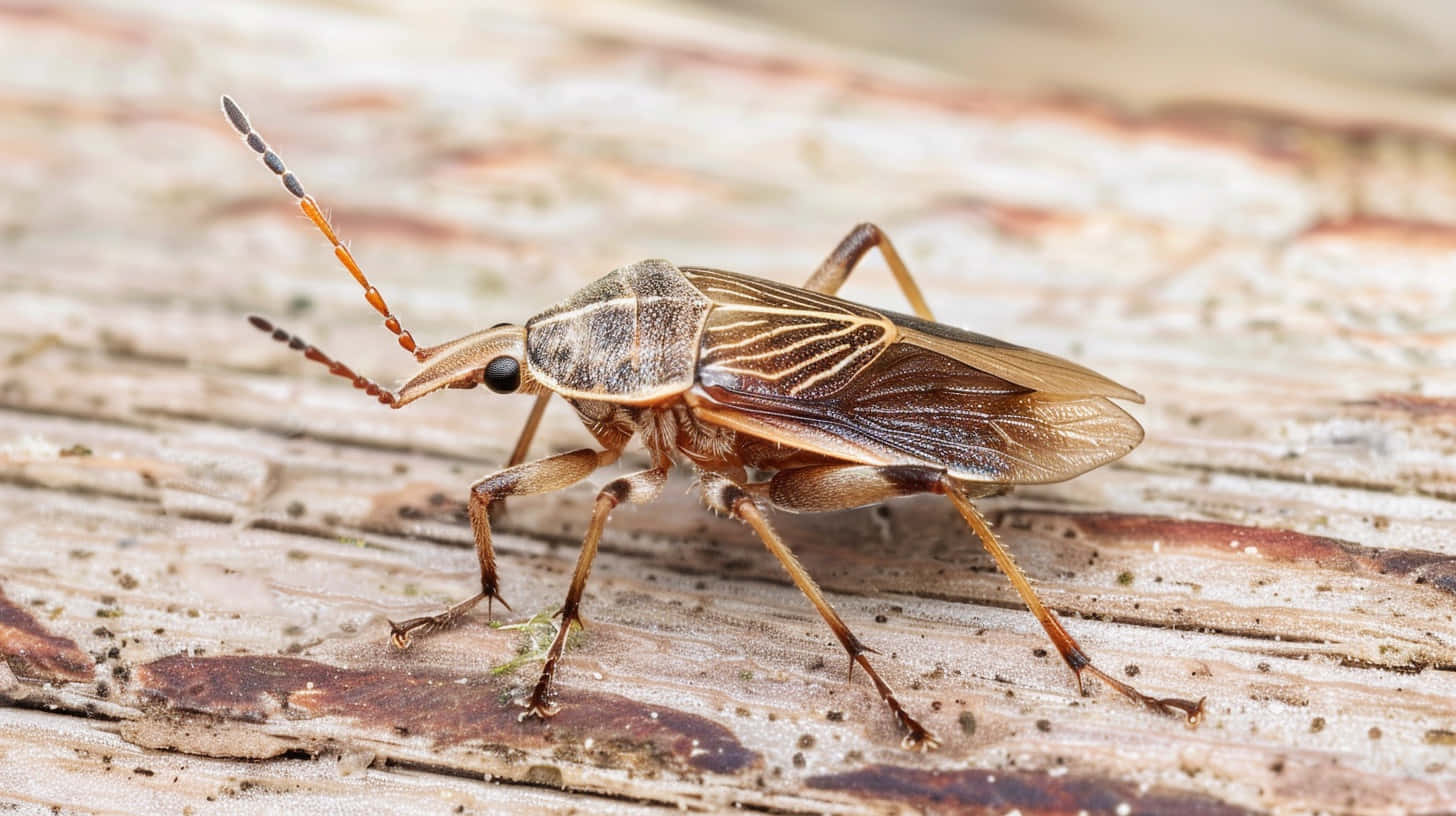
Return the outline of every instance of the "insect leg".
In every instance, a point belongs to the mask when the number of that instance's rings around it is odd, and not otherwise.
[[[547,405],[553,393],[549,390],[543,390],[537,397],[533,404],[525,424],[522,429],[507,465],[509,467],[520,464],[525,461],[530,445],[538,428]]]
[[[1203,715],[1203,698],[1196,702],[1178,698],[1156,698],[1145,694],[1094,666],[1075,639],[1068,633],[1054,614],[1043,605],[1025,575],[1002,546],[984,518],[949,476],[940,474],[940,489],[950,500],[979,538],[998,565],[1011,581],[1023,601],[1040,622],[1064,660],[1075,674],[1080,692],[1084,693],[1082,674],[1089,672],[1122,694],[1152,710],[1166,714],[1182,714],[1190,726],[1197,725]]]
[[[560,613],[562,621],[545,659],[542,672],[527,705],[527,710],[521,717],[534,716],[542,718],[553,716],[560,708],[549,701],[554,674],[572,625],[583,627],[584,623],[579,613],[579,605],[604,526],[611,511],[622,502],[643,503],[656,499],[660,494],[667,475],[667,467],[662,467],[639,472],[616,479],[604,486],[597,495],[590,523],[586,532],[568,591]]]
[[[916,315],[923,319],[933,321],[934,317],[921,292],[887,235],[872,223],[861,223],[854,228],[827,257],[806,283],[804,288],[830,295],[837,292],[861,258],[873,247],[877,246]]]
[[[391,621],[391,637],[396,648],[406,648],[414,634],[426,634],[451,626],[483,600],[500,602],[509,609],[509,605],[500,597],[489,520],[490,501],[512,495],[528,495],[563,489],[585,478],[598,468],[616,460],[620,451],[581,449],[505,469],[472,484],[468,512],[476,544],[476,550],[481,571],[481,592],[433,616],[416,618],[397,623]]]
[[[826,599],[817,584],[770,525],[764,515],[744,488],[716,474],[705,474],[703,478],[704,496],[711,507],[743,520],[757,533],[765,545],[784,567],[795,584],[821,615],[851,658],[851,670],[856,662],[862,667],[906,734],[902,741],[904,748],[918,750],[933,750],[940,742],[923,726],[906,712],[888,685],[880,678],[864,654],[872,650],[861,643]]]
[[[941,469],[916,466],[819,466],[778,472],[767,486],[768,498],[777,506],[791,510],[813,512],[852,508],[899,496],[922,492],[946,495],[980,539],[1049,636],[1064,660],[1073,671],[1082,692],[1082,672],[1089,672],[1131,699],[1161,713],[1182,714],[1190,724],[1196,724],[1203,714],[1203,701],[1151,697],[1120,681],[1093,665],[1078,643],[1065,629],[1054,614],[1042,604],[1025,575],[1002,546],[984,518],[967,497],[962,488]]]

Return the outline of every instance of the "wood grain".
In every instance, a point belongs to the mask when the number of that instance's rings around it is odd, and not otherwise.
[[[1136,116],[1105,102],[1005,93],[716,15],[635,4],[236,4],[199,16],[168,3],[0,5],[0,58],[13,67],[0,107],[0,681],[0,802],[72,812],[343,810],[620,813],[745,808],[776,812],[1279,813],[1405,813],[1456,810],[1456,169],[1456,148],[1431,107],[1423,128],[1228,104],[1168,104]],[[406,325],[426,344],[532,314],[616,266],[656,256],[799,283],[852,224],[873,219],[891,234],[942,320],[1077,359],[1144,393],[1148,440],[1124,460],[1075,480],[983,501],[1009,547],[1093,656],[1153,693],[1208,696],[1208,720],[1197,730],[1135,709],[1100,687],[1083,698],[1012,590],[946,504],[925,497],[864,511],[775,520],[906,701],[946,743],[935,755],[909,755],[864,678],[846,682],[843,656],[825,627],[747,530],[703,510],[680,473],[657,505],[614,513],[559,680],[563,713],[549,724],[515,722],[589,512],[593,486],[512,502],[497,541],[508,611],[392,652],[384,620],[430,612],[473,591],[476,567],[461,509],[467,484],[504,460],[529,400],[449,392],[392,413],[258,336],[241,318],[263,312],[375,377],[404,377],[409,364],[273,178],[254,164],[216,108],[230,92],[323,204]],[[903,310],[891,277],[872,259],[843,294]],[[556,404],[535,453],[580,447],[586,433]]]

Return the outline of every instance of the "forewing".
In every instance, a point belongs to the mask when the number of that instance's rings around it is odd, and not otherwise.
[[[959,479],[996,484],[1037,483],[1062,481],[1125,455],[1142,440],[1142,429],[1130,416],[1104,397],[1051,395],[1027,388],[919,346],[899,342],[891,346],[845,388],[820,400],[794,399],[714,388],[696,391],[714,404],[703,406],[706,416],[739,430],[830,455],[873,464],[925,464],[944,467]]]
[[[729,272],[694,268],[682,269],[688,280],[713,302],[699,348],[697,379],[702,385],[762,396],[815,400],[843,389],[893,343],[898,333],[890,320],[872,309],[818,293]]]

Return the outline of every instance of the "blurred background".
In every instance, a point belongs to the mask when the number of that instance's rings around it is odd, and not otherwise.
[[[1066,770],[1111,797],[1160,787],[1192,798],[1166,812],[1437,812],[1452,810],[1456,539],[1456,6],[1426,2],[950,2],[259,0],[192,4],[153,0],[0,1],[0,597],[82,655],[63,693],[20,684],[30,709],[0,709],[7,734],[31,734],[0,766],[0,795],[34,786],[66,740],[107,740],[107,752],[176,747],[169,722],[123,746],[90,712],[146,724],[166,686],[141,670],[172,654],[287,655],[364,669],[465,671],[494,684],[482,661],[513,656],[513,634],[472,625],[397,664],[383,646],[383,618],[422,614],[477,587],[469,530],[454,513],[470,481],[503,463],[530,401],[455,391],[391,413],[248,327],[244,315],[262,312],[386,383],[412,368],[293,201],[222,118],[218,96],[230,93],[325,209],[405,326],[426,344],[531,315],[615,267],[652,256],[800,283],[854,223],[874,220],[893,238],[941,320],[1076,359],[1142,392],[1147,441],[1125,459],[1068,483],[1027,487],[984,503],[1046,598],[1099,653],[1169,694],[1210,697],[1209,728],[1155,727],[1110,696],[1078,698],[1039,630],[945,506],[784,519],[783,529],[852,622],[869,621],[908,704],[949,741],[935,768],[1026,769],[1048,791]],[[490,736],[581,789],[681,805],[705,794],[785,812],[855,803],[808,781],[906,760],[872,690],[844,683],[834,644],[771,560],[738,527],[705,515],[683,479],[652,509],[618,511],[587,593],[596,651],[568,657],[564,686],[674,703],[740,737],[764,773],[633,776],[600,757],[563,757],[517,729]],[[498,543],[508,596],[525,618],[559,599],[592,494],[590,485],[515,506]],[[546,796],[518,761],[411,741],[339,717],[314,726],[463,781],[491,775]],[[234,766],[162,750],[210,790],[311,759]],[[842,294],[894,310],[906,307],[880,259],[870,255]],[[184,808],[201,796],[160,788],[172,774],[129,778],[135,811]],[[534,454],[582,446],[586,432],[561,403],[551,408]],[[76,761],[76,799],[35,797],[65,807],[115,807],[99,767]],[[376,764],[372,781],[340,783],[362,799],[399,780]],[[18,662],[14,627],[0,616],[0,653]],[[86,685],[94,655],[109,687]]]
[[[937,1],[779,4],[754,0],[728,0],[700,5],[791,28],[812,37],[906,59],[997,88],[1036,92],[1054,89],[1110,98],[1137,110],[1188,102],[1215,102],[1317,114],[1344,121],[1406,120],[1409,124],[1450,129],[1456,57],[1448,43],[1456,27],[1456,12],[1443,3],[1352,0],[1319,3],[1238,1],[1225,3],[1047,0]]]

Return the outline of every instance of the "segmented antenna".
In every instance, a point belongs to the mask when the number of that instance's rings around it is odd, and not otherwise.
[[[296,176],[287,168],[282,160],[253,128],[245,114],[230,97],[223,95],[222,108],[230,123],[242,136],[245,143],[260,156],[263,164],[280,178],[285,189],[298,199],[299,205],[304,213],[332,244],[337,258],[364,290],[366,301],[385,318],[384,325],[396,335],[400,346],[413,354],[417,361],[423,362],[428,356],[425,350],[418,347],[410,332],[404,329],[399,321],[390,311],[380,292],[371,284],[349,251],[341,242],[312,196],[306,193]]]
[[[397,408],[398,396],[372,380],[357,374],[346,365],[334,359],[315,346],[275,325],[266,319],[255,315],[248,318],[249,322],[256,328],[268,334],[275,340],[286,344],[292,349],[301,351],[306,358],[320,363],[326,366],[332,374],[350,380],[355,387],[364,391],[368,395],[377,397],[379,402]]]

